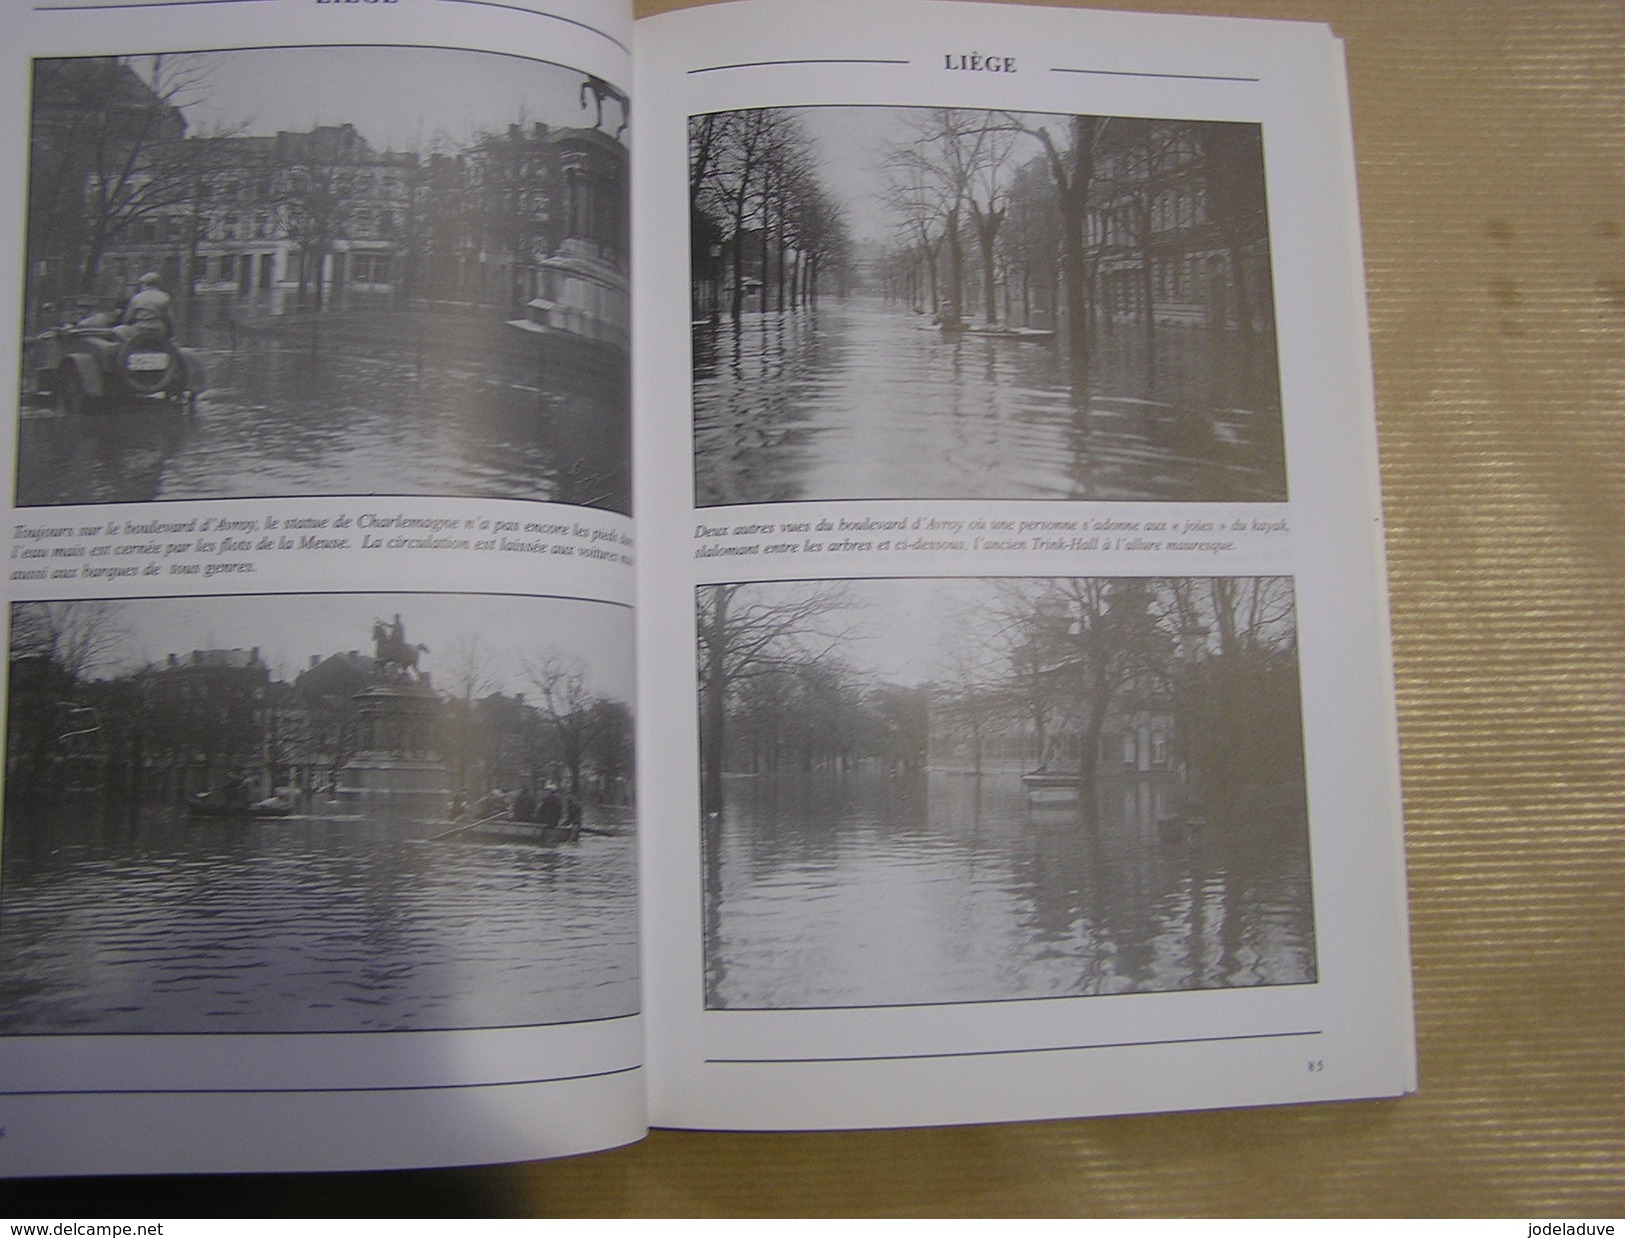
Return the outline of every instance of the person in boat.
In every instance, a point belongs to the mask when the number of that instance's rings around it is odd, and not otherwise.
[[[516,795],[511,811],[512,820],[520,822],[531,822],[536,820],[536,797],[532,786],[527,782]]]
[[[537,820],[545,828],[557,828],[562,820],[564,804],[556,784],[548,783],[537,807]]]
[[[563,803],[563,813],[562,824],[570,833],[572,837],[578,836],[581,830],[583,819],[583,806],[579,797],[572,791],[565,793]]]

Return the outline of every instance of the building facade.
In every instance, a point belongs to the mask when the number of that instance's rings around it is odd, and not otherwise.
[[[255,316],[410,304],[522,313],[539,298],[549,304],[548,327],[625,340],[629,243],[627,149],[620,130],[517,124],[477,134],[466,146],[415,151],[378,150],[348,122],[268,135],[189,135],[182,110],[118,58],[36,61],[30,181],[29,314],[36,325],[91,298],[110,303],[127,296],[142,273],[155,272],[184,319],[241,321]]]
[[[270,670],[257,649],[233,649],[196,650],[149,665],[132,676],[138,693],[139,762],[143,789],[150,800],[179,806],[196,794],[214,790],[230,779],[243,778],[262,784],[270,755],[268,747],[272,708]]]
[[[1264,189],[1261,135],[1255,125],[1161,121],[1112,118],[1101,131],[1087,224],[1099,312],[1108,320],[1144,320],[1148,306],[1157,323],[1262,334],[1273,331],[1273,301]]]

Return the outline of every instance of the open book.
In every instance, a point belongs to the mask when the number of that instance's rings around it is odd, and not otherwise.
[[[765,1129],[959,1123],[1396,1095],[1415,1087],[1398,785],[1373,414],[1342,50],[1324,27],[921,1],[722,4],[643,20],[599,0],[58,0],[14,15],[5,56],[5,370],[19,377],[8,540],[5,818],[0,870],[0,1174],[367,1168],[529,1159],[627,1143],[655,1125]]]

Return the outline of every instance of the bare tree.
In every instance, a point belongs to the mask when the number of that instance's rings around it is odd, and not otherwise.
[[[720,814],[724,805],[723,777],[729,700],[743,684],[766,673],[813,666],[830,657],[849,632],[842,619],[849,601],[843,584],[789,585],[775,583],[704,586],[697,591],[697,626],[701,713],[701,775],[702,809],[708,814]]]
[[[730,246],[732,267],[731,316],[737,325],[742,314],[745,289],[745,245],[748,225],[765,198],[766,164],[781,138],[781,117],[775,112],[758,109],[739,113],[724,131],[726,145],[716,161],[712,192],[723,213],[727,229],[726,242]]]
[[[1267,284],[1269,265],[1267,213],[1261,127],[1257,125],[1228,122],[1207,122],[1190,126],[1191,137],[1200,146],[1205,218],[1223,243],[1234,292],[1228,314],[1233,315],[1245,355],[1250,357],[1255,346],[1254,305],[1255,297],[1267,305],[1273,302]],[[1254,289],[1251,268],[1257,262],[1267,285],[1262,289]],[[1224,327],[1223,320],[1213,325]]]
[[[1008,677],[1009,653],[1001,629],[1004,617],[996,608],[988,609],[978,598],[976,602],[960,602],[952,608],[955,639],[939,654],[933,680],[933,712],[940,724],[948,724],[966,737],[971,757],[973,775],[981,777],[988,738],[1011,712],[1012,699]]]
[[[130,635],[122,603],[98,600],[71,600],[67,601],[19,603],[12,610],[12,659],[37,655],[61,670],[74,683],[82,682],[120,650]]]
[[[967,113],[954,109],[934,109],[907,115],[909,135],[890,149],[885,160],[893,172],[893,183],[907,187],[905,192],[914,196],[912,216],[917,219],[941,218],[941,241],[946,245],[948,261],[947,288],[941,304],[933,307],[947,329],[958,329],[963,317],[964,269],[962,227],[970,185],[970,160],[960,141],[965,135]]]
[[[900,222],[899,227],[909,247],[917,249],[926,274],[928,306],[933,314],[940,308],[938,258],[946,229],[946,210],[934,181],[923,164],[912,158],[893,158],[882,167],[882,199]]]
[[[465,796],[473,795],[472,772],[479,746],[476,709],[478,701],[496,691],[500,686],[496,671],[497,656],[475,633],[455,638],[446,649],[441,674],[450,685],[450,700],[448,704],[449,739],[452,751],[456,791]]]
[[[1059,301],[1061,257],[1061,233],[1053,183],[1041,156],[1019,168],[1012,179],[1006,225],[1001,235],[1008,269],[1007,287],[1019,281],[1021,325],[1032,325],[1035,307],[1052,317]]]
[[[995,113],[937,108],[909,115],[909,136],[886,154],[887,196],[922,243],[936,218],[941,220],[941,238],[948,248],[949,276],[944,325],[956,328],[963,314],[966,277],[961,233],[968,219],[982,257],[982,285],[985,319],[991,324],[997,320],[997,281],[995,245],[1007,211],[1009,165],[1019,133]]]
[[[1067,138],[1058,140],[1046,123],[1035,123],[1024,117],[1011,115],[1008,122],[1038,139],[1054,185],[1060,224],[1062,274],[1068,325],[1068,348],[1074,391],[1081,396],[1088,391],[1091,367],[1091,296],[1093,261],[1090,251],[1090,212],[1098,154],[1110,118],[1083,115],[1066,118]]]
[[[1168,678],[1177,707],[1178,743],[1192,783],[1200,796],[1221,812],[1231,808],[1248,785],[1268,794],[1297,796],[1304,778],[1300,687],[1298,682],[1295,595],[1290,577],[1219,577],[1171,580],[1158,590],[1162,624],[1173,639],[1178,656],[1170,660]]]
[[[598,794],[607,802],[624,803],[629,792],[635,761],[635,736],[633,715],[626,703],[601,697],[591,705],[586,755],[595,772]]]
[[[107,601],[77,601],[18,603],[12,609],[6,764],[8,797],[20,802],[52,800],[65,789],[67,764],[74,754],[107,756],[111,738],[127,739],[128,694],[106,690],[106,685],[91,682],[91,676],[122,650],[129,635],[123,604]]]
[[[281,196],[280,228],[298,249],[299,300],[303,304],[313,283],[312,305],[319,313],[324,306],[328,259],[336,241],[345,235],[364,198],[366,167],[370,154],[367,144],[350,124],[298,134],[278,134]]]
[[[29,232],[30,280],[41,269],[49,272],[43,284],[30,283],[31,300],[72,291],[91,293],[98,288],[102,260],[110,246],[147,228],[160,230],[183,208],[194,187],[193,160],[206,154],[204,145],[184,140],[187,126],[182,108],[206,96],[207,62],[197,55],[152,56],[143,77],[128,56],[35,60],[32,107]]]
[[[1166,639],[1153,606],[1155,595],[1152,582],[1136,579],[1096,578],[1059,578],[1051,580],[1013,582],[1004,594],[1003,607],[1015,641],[1012,660],[1013,677],[1039,694],[1047,709],[1064,711],[1076,733],[1080,814],[1090,820],[1097,810],[1096,784],[1101,738],[1114,705],[1131,684],[1149,691],[1166,659]]]
[[[588,688],[586,664],[578,658],[550,648],[543,648],[522,657],[525,676],[537,692],[537,706],[556,738],[561,759],[568,773],[572,793],[580,793],[582,766],[596,726],[593,706],[598,702]]]

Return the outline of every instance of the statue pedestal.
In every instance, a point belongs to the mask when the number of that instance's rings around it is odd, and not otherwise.
[[[335,796],[350,812],[441,820],[447,817],[450,793],[446,769],[431,747],[440,700],[426,684],[404,679],[397,683],[374,684],[353,697],[359,710],[360,750],[338,773]]]

